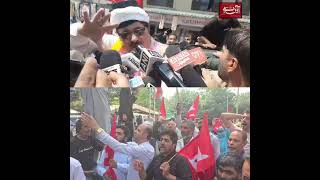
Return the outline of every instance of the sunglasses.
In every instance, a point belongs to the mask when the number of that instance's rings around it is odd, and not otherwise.
[[[126,39],[130,37],[131,39],[132,34],[133,34],[138,37],[144,34],[146,29],[144,26],[143,28],[139,28],[135,30],[132,32],[127,32],[119,33],[118,31],[118,35],[123,39]]]

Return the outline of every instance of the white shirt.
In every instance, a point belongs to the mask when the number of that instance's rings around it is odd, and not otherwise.
[[[132,142],[128,142],[128,144],[121,143],[112,137],[107,133],[104,131],[97,135],[98,140],[109,146],[115,151],[125,154],[129,155],[131,156],[131,160],[129,163],[127,178],[127,179],[134,180],[140,180],[140,178],[138,172],[134,169],[133,165],[133,161],[136,159],[141,160],[144,164],[144,168],[147,169],[147,168],[151,162],[154,157],[154,149],[152,145],[147,141],[138,145],[137,143]]]
[[[70,158],[70,180],[86,180],[86,178],[84,174],[83,170],[79,161],[71,157]]]
[[[127,155],[119,152],[115,152],[114,155],[114,159],[117,163],[117,168],[114,168],[114,172],[116,173],[117,179],[118,180],[125,180],[127,179],[127,175],[130,159],[131,158]],[[106,152],[107,151],[103,150],[101,155],[97,162],[97,165],[96,169],[97,173],[101,176],[103,176],[105,172],[109,169],[109,167],[104,165],[104,161],[106,156]]]

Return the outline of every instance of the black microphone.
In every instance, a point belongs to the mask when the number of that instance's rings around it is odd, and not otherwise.
[[[203,80],[200,75],[191,65],[188,65],[184,67],[180,70],[180,73],[186,86],[191,87],[207,87],[207,86]]]
[[[138,45],[136,49],[135,48],[136,52],[134,53],[140,60],[139,68],[147,74],[145,75],[149,75],[153,70],[153,64],[156,62],[163,62],[164,60],[164,59],[158,52],[150,50],[145,48],[141,45]]]
[[[104,71],[107,72],[113,71],[119,73],[124,69],[119,65],[122,65],[122,61],[120,55],[117,51],[112,50],[108,50],[101,54],[99,61],[100,68]]]
[[[179,46],[177,45],[170,45],[166,48],[165,55],[169,58],[179,53],[180,51],[181,53],[181,50]]]
[[[119,53],[116,51],[112,50],[109,50],[105,51],[105,52],[101,54],[99,61],[100,66],[102,69],[108,67],[112,66],[116,64],[122,64],[121,58]]]
[[[163,80],[168,87],[185,87],[184,83],[182,81],[174,72],[171,68],[169,64],[167,63],[162,63],[158,61],[155,61],[153,65],[153,69],[160,75],[161,79],[162,80]]]

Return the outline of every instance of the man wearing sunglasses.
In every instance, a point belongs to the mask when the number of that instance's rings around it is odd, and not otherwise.
[[[142,45],[146,48],[156,51],[162,55],[164,55],[167,45],[161,43],[154,40],[149,33],[149,16],[143,9],[133,6],[122,8],[118,8],[111,11],[111,13],[106,13],[104,9],[99,10],[91,21],[90,20],[87,12],[84,12],[84,23],[70,27],[70,48],[78,50],[84,53],[85,56],[97,49],[101,51],[112,49],[118,50],[120,54],[124,54],[133,50],[138,44]],[[111,36],[111,33],[114,28],[113,34]]]

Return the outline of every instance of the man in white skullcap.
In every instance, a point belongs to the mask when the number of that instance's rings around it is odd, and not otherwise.
[[[131,6],[123,8],[118,8],[111,11],[111,13],[105,13],[105,9],[100,9],[95,15],[92,21],[89,20],[88,13],[84,13],[84,24],[72,24],[70,28],[70,49],[74,49],[82,52],[86,57],[95,50],[98,49],[101,51],[112,49],[117,50],[121,55],[132,51],[139,43],[148,49],[156,51],[162,55],[164,55],[167,45],[161,43],[154,40],[149,33],[149,16],[144,10],[139,7]],[[115,27],[116,28],[112,36],[110,34]],[[107,23],[109,18],[110,16],[110,23]]]

